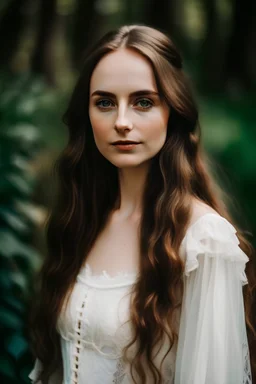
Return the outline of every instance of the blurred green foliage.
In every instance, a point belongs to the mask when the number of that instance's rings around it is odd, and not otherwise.
[[[37,109],[37,105],[44,88],[42,84],[29,76],[23,76],[9,79],[5,74],[0,80],[0,167],[1,171],[0,186],[0,286],[1,293],[0,304],[0,336],[1,340],[0,357],[0,383],[29,383],[28,374],[31,369],[31,354],[29,348],[26,324],[29,301],[30,296],[34,289],[33,283],[33,277],[41,264],[41,257],[37,250],[31,245],[33,229],[40,219],[39,210],[31,201],[36,178],[32,171],[31,163],[44,146],[40,130],[33,122],[33,116]]]
[[[256,153],[255,149],[256,137],[256,116],[254,112],[256,101],[256,94],[251,94],[250,96],[232,100],[225,95],[199,97],[199,100],[203,143],[207,152],[209,153],[213,161],[216,165],[217,179],[220,184],[228,195],[230,199],[230,204],[229,208],[234,218],[241,228],[252,233],[252,235],[256,232],[256,210],[255,197],[256,179],[255,175],[256,165]],[[248,238],[256,247],[256,242],[254,236],[249,236]]]

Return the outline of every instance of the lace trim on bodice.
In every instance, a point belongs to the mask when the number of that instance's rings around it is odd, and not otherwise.
[[[94,274],[89,264],[86,263],[81,269],[77,277],[77,281],[88,285],[97,288],[102,288],[107,289],[105,288],[124,287],[130,285],[134,283],[138,275],[137,271],[132,272],[118,271],[114,276],[110,276],[104,269],[100,274]]]

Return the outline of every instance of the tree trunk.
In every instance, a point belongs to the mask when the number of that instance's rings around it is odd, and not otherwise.
[[[94,30],[97,29],[98,25],[96,18],[95,5],[95,0],[86,1],[84,0],[77,0],[77,4],[74,15],[72,19],[73,22],[71,28],[71,54],[72,64],[74,69],[80,69],[82,63],[83,53],[90,44],[94,37]]]
[[[249,67],[250,57],[250,51],[251,47],[250,42],[250,37],[253,30],[252,27],[252,23],[255,23],[255,15],[253,12],[255,8],[254,0],[235,0],[233,19],[233,27],[227,52],[225,68],[227,86],[231,86],[240,87],[247,90],[251,88],[251,79]],[[254,51],[255,49],[255,41],[254,43]]]
[[[38,33],[34,52],[32,56],[31,63],[31,70],[35,73],[43,75],[46,79],[49,84],[54,86],[56,83],[55,75],[54,58],[54,40],[57,22],[57,11],[56,13],[57,0],[40,0],[40,7]]]
[[[174,0],[164,0],[160,2],[157,0],[144,1],[144,6],[147,23],[151,26],[164,31],[171,34],[173,37],[176,33],[175,13],[176,5],[175,7],[176,1]]]
[[[0,47],[1,51],[0,58],[0,67],[4,69],[10,69],[10,64],[13,57],[17,50],[25,23],[26,16],[25,15],[24,9],[28,0],[11,0],[4,13],[0,21]]]
[[[223,67],[225,47],[224,40],[220,33],[221,25],[220,16],[217,9],[216,0],[209,0],[204,3],[206,18],[206,22],[207,26],[206,33],[204,40],[200,48],[201,55],[202,59],[202,69],[201,76],[200,80],[202,89],[207,91],[220,91],[223,86],[224,74]]]

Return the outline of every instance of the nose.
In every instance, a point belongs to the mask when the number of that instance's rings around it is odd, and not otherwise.
[[[115,129],[119,131],[128,130],[126,129],[130,130],[133,128],[133,124],[131,120],[128,116],[127,110],[123,108],[120,108],[118,112],[118,114],[117,118],[115,122]]]

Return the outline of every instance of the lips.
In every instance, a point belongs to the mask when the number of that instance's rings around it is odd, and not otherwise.
[[[111,144],[116,145],[124,145],[135,144],[139,144],[139,142],[131,141],[118,141]]]

